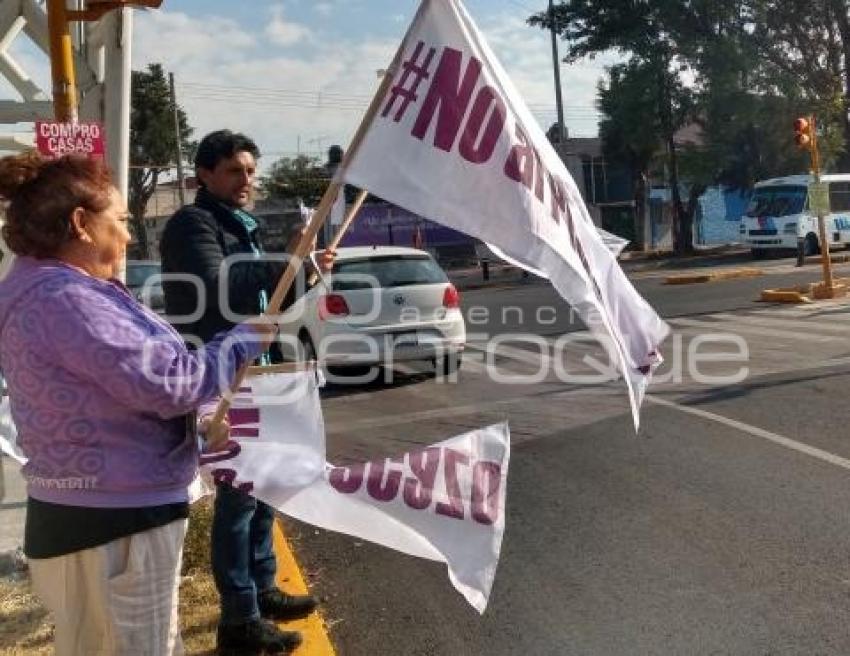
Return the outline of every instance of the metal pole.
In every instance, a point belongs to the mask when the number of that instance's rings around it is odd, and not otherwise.
[[[127,198],[129,185],[129,143],[131,111],[131,71],[133,12],[128,7],[108,12],[103,18],[103,31],[106,35],[104,53],[104,83],[105,95],[103,109],[103,119],[105,123],[107,159],[115,184],[123,198]],[[124,280],[125,263],[122,262],[119,277]]]
[[[821,203],[818,203],[817,212],[818,226],[821,245],[821,251],[824,279],[824,287],[825,295],[829,298],[834,297],[834,288],[828,237],[826,226],[826,220]],[[813,114],[810,119],[811,125],[811,136],[812,142],[811,153],[815,185],[819,188],[821,180],[819,154],[817,141],[816,118]]]
[[[549,17],[551,37],[555,88],[558,123],[558,132],[559,142],[562,146],[566,141],[566,130],[564,120],[560,71],[560,61],[558,52],[556,22],[553,0],[549,0]]]
[[[78,121],[77,104],[77,94],[73,56],[73,46],[68,23],[66,0],[47,0],[48,25],[50,45],[51,71],[52,76],[54,108],[56,120],[64,122],[74,122]]]
[[[176,102],[175,79],[173,72],[169,73],[170,95],[174,121],[176,145],[177,171],[178,195],[181,206],[185,205],[184,178],[182,144],[178,107]]]

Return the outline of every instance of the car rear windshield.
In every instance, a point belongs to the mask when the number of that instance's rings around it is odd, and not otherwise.
[[[338,261],[333,269],[332,286],[334,290],[341,291],[378,287],[382,288],[415,285],[444,283],[448,281],[447,276],[435,261],[430,256],[379,256],[363,259]]]
[[[770,186],[756,189],[751,199],[745,215],[751,217],[778,217],[798,214],[802,212],[807,198],[807,188],[802,186]]]
[[[146,281],[150,276],[160,274],[161,268],[159,264],[132,264],[128,263],[126,273],[126,283],[127,287],[132,288],[142,287]]]

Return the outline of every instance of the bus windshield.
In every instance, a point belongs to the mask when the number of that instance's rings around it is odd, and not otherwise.
[[[807,188],[803,186],[773,186],[756,188],[746,211],[746,217],[778,217],[798,214],[803,211],[807,197]]]

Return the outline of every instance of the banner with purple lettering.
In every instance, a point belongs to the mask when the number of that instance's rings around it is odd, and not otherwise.
[[[492,244],[514,262],[545,275],[605,347],[627,382],[636,428],[640,403],[652,368],[660,362],[659,346],[670,329],[631,285],[595,227],[575,183],[472,20],[460,0],[424,0],[402,45],[400,61],[379,110],[343,173],[344,180],[418,214]]]
[[[334,466],[325,462],[324,434],[315,373],[252,376],[234,400],[230,411],[231,439],[223,452],[201,456],[206,477],[238,487],[289,516],[320,527],[380,544],[407,554],[446,563],[451,582],[480,613],[485,610],[498,563],[505,522],[505,499],[509,457],[509,430],[507,424],[499,424],[471,432],[394,457],[346,466]]]
[[[505,524],[505,501],[510,445],[508,424],[500,424],[473,431],[396,457],[346,466],[334,466],[325,462],[325,436],[315,371],[292,374],[261,375],[248,378],[229,412],[231,439],[220,452],[201,455],[201,473],[188,490],[192,502],[213,491],[212,481],[226,482],[262,500],[282,513],[306,523],[380,544],[407,554],[446,563],[451,584],[482,614],[485,610],[497,567]],[[8,396],[0,399],[0,450],[24,465],[26,459],[16,444],[16,430],[9,411]]]

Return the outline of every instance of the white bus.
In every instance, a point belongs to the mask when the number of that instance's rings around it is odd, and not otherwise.
[[[820,245],[817,217],[810,211],[808,199],[808,185],[814,180],[812,175],[794,175],[762,181],[755,185],[752,197],[740,224],[740,237],[742,242],[750,247],[755,257],[763,256],[768,250],[796,249],[798,237],[804,239],[804,251],[807,256],[819,253]],[[829,185],[830,211],[826,219],[826,229],[831,249],[850,244],[850,174],[829,174],[821,176],[822,181]]]

